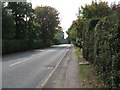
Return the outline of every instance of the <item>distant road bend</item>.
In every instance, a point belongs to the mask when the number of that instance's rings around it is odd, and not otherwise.
[[[42,84],[46,78],[46,76],[48,76],[55,67],[64,56],[67,52],[71,46],[70,44],[63,44],[56,47],[54,47],[46,49],[39,49],[32,51],[20,54],[15,56],[11,56],[9,57],[3,58],[2,65],[2,87],[5,88],[36,88],[37,86]]]

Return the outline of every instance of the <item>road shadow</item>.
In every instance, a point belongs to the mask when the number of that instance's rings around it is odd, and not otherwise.
[[[20,54],[15,55],[2,58],[2,62],[13,60],[18,59],[24,58],[28,58],[32,56],[33,55],[35,55],[44,51],[40,50],[32,50],[32,51],[20,53]]]
[[[64,49],[69,47],[65,46],[54,46],[56,47],[52,47],[44,49],[37,49],[25,52],[15,55],[11,56],[13,55],[11,55],[7,57],[2,58],[2,62],[13,60],[25,58],[29,58],[33,55],[36,55],[41,53],[47,50],[49,51],[50,50],[55,50],[53,51],[58,50]]]

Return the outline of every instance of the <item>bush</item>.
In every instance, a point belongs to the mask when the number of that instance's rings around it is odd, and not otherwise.
[[[36,49],[43,48],[47,47],[45,43],[42,42],[42,40],[34,40],[34,45],[33,49]]]
[[[84,58],[94,64],[95,67],[97,72],[102,78],[106,85],[107,85],[111,88],[120,88],[120,55],[120,22],[120,14],[115,14],[104,18],[100,20],[98,19],[93,19],[85,22],[88,22],[86,23],[85,23],[85,27],[83,31],[83,54]]]
[[[43,48],[45,47],[45,44],[40,40],[2,40],[2,54],[4,55],[13,53],[18,52],[29,50]]]
[[[93,62],[94,58],[94,29],[96,25],[99,20],[100,19],[93,19],[89,20],[86,24],[87,28],[86,26],[85,29],[83,32],[84,36],[83,34],[83,55],[85,59],[91,61],[89,62]]]
[[[95,41],[94,40],[95,45],[94,52],[95,57],[94,64],[97,70],[107,85],[110,85],[108,86],[114,88],[119,87],[120,89],[120,75],[119,77],[120,67],[119,68],[120,62],[119,58],[120,54],[120,31],[119,26],[120,22],[120,18],[118,18],[118,14],[114,15],[113,15],[105,18],[101,20],[100,21],[96,26],[94,33]]]

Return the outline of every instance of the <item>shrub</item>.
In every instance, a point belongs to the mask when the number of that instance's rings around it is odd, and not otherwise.
[[[42,48],[46,47],[45,44],[41,41],[43,40],[2,40],[2,54],[4,55],[13,53],[18,52],[29,50]]]
[[[83,37],[83,55],[85,59],[91,61],[89,62],[93,62],[94,58],[94,30],[95,26],[99,20],[100,19],[92,19],[88,21],[86,25],[88,27],[85,27],[85,30],[83,32],[84,36]]]
[[[94,64],[95,67],[97,72],[102,78],[106,85],[107,85],[111,88],[120,88],[120,58],[120,39],[120,15],[119,13],[117,14],[111,15],[101,19],[92,19],[85,22],[85,26],[83,32],[83,54],[84,58]]]
[[[119,77],[120,67],[119,68],[120,62],[119,58],[120,54],[120,31],[119,26],[120,22],[120,18],[118,18],[118,14],[114,15],[112,15],[103,19],[100,20],[96,26],[94,33],[94,39],[95,37],[94,46],[95,46],[94,49],[94,64],[96,68],[96,69],[103,79],[106,84],[110,86],[109,87],[115,88],[119,87],[120,89],[120,75]]]

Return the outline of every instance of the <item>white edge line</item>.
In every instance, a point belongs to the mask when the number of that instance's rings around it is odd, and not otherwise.
[[[32,58],[32,57],[26,59],[25,60],[14,63],[8,66],[11,67],[15,65],[19,64],[28,60]]]
[[[49,79],[52,75],[56,69],[63,59],[69,50],[69,48],[68,48],[66,53],[65,53],[61,59],[58,63],[53,70],[44,81],[42,84],[37,86],[36,88],[43,88],[48,81]]]

